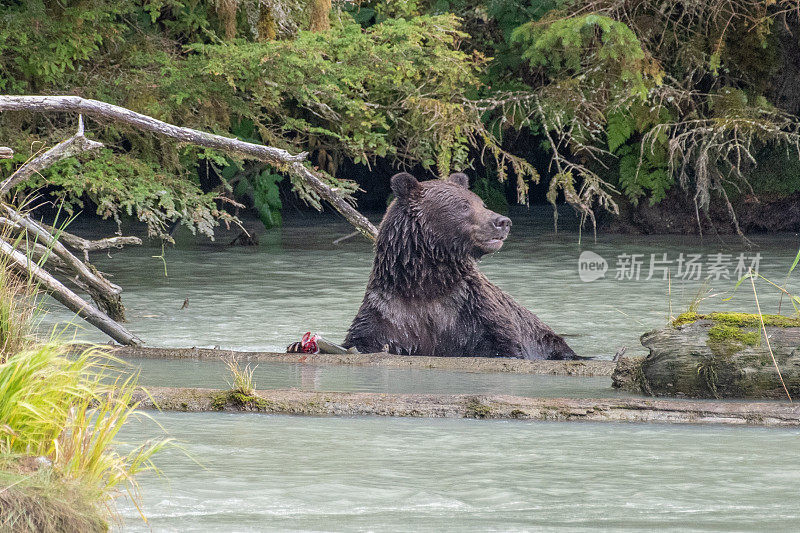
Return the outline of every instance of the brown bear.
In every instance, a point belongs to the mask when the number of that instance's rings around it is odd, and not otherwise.
[[[477,259],[500,249],[510,230],[511,220],[486,208],[481,199],[468,189],[468,176],[457,172],[447,179],[419,182],[409,173],[399,173],[390,180],[395,197],[381,223],[375,245],[375,259],[362,304],[348,331],[344,346],[364,352],[377,352],[388,346],[388,352],[399,355],[509,357],[529,359],[574,359],[578,357],[562,338],[538,318],[489,281],[477,268]]]

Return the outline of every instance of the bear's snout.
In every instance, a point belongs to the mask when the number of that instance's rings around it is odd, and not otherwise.
[[[498,229],[503,231],[507,233],[509,232],[512,225],[512,221],[507,217],[500,215],[496,215],[492,221],[493,225]]]

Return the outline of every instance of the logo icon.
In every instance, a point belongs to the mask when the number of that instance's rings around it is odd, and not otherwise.
[[[582,282],[591,282],[604,277],[608,269],[608,263],[603,257],[596,253],[591,251],[583,251],[579,257],[578,265],[579,269],[579,276]]]

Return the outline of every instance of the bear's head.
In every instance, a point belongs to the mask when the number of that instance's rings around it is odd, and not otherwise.
[[[470,255],[475,258],[499,251],[509,233],[511,225],[510,219],[488,209],[479,196],[469,190],[468,177],[462,173],[454,173],[446,180],[437,179],[420,182],[412,175],[404,172],[391,177],[391,186],[396,198],[397,207],[414,217],[425,244],[437,255],[443,254],[459,256]]]

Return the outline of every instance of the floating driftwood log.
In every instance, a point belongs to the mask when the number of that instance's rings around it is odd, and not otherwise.
[[[384,366],[386,367],[440,369],[471,372],[492,372],[548,375],[590,376],[610,376],[614,370],[615,363],[608,361],[537,361],[503,358],[442,357],[400,356],[383,353],[363,354],[359,353],[333,354],[320,354],[253,352],[197,348],[158,348],[138,346],[125,346],[117,349],[113,355],[123,358],[132,357],[158,359],[185,359],[220,360],[232,358],[237,361],[248,362],[276,362],[324,365]]]
[[[644,334],[640,341],[651,352],[644,358],[624,358],[619,361],[613,376],[614,387],[652,395],[683,396],[702,398],[764,398],[787,399],[787,393],[800,398],[800,320],[778,315],[763,315],[767,339],[763,334],[761,318],[757,315],[738,313],[713,313],[706,315],[686,313],[677,318],[671,326]]]
[[[770,402],[729,402],[686,400],[624,399],[571,399],[529,398],[500,395],[487,396],[318,392],[294,390],[279,390],[257,391],[250,395],[229,391],[189,388],[165,388],[157,387],[138,392],[133,401],[141,402],[139,408],[191,412],[236,411],[315,416],[373,416],[451,418],[508,419],[548,421],[573,421],[714,424],[773,426],[800,426],[800,405]]]

